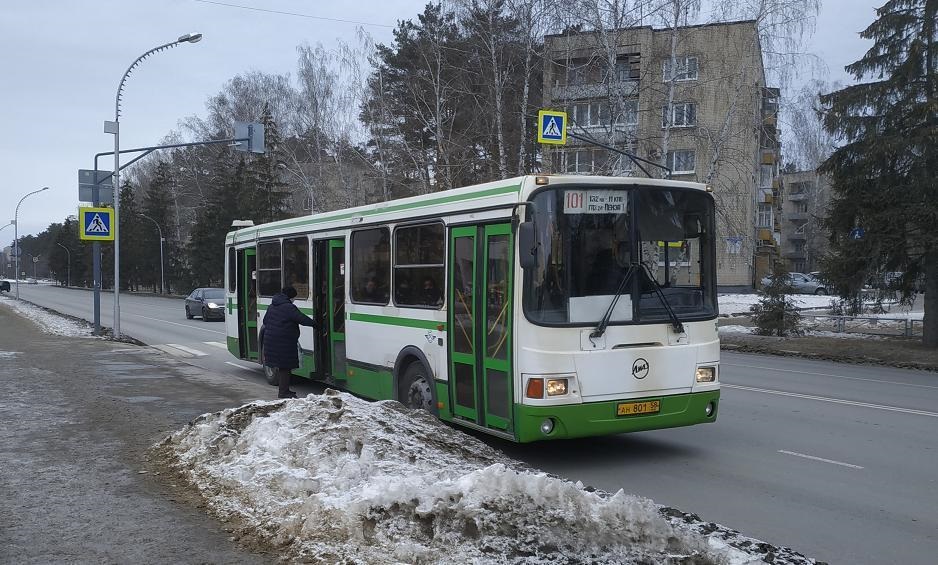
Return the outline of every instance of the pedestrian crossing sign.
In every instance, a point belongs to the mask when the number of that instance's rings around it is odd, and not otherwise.
[[[560,111],[540,110],[538,114],[538,135],[537,139],[538,143],[547,144],[555,144],[562,145],[566,143],[566,130],[567,116],[566,112]]]
[[[114,241],[114,235],[112,228],[113,222],[113,209],[109,208],[79,207],[80,233],[80,239],[94,241]]]

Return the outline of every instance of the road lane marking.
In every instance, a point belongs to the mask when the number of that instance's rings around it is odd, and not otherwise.
[[[213,346],[226,350],[228,349],[227,344],[221,342],[207,341],[202,343]]]
[[[786,454],[811,460],[823,462],[855,469],[864,469],[864,467],[856,465],[823,458],[795,452],[784,450],[778,450],[778,453]]]
[[[194,356],[189,353],[178,349],[167,344],[156,344],[151,346],[165,353],[178,357],[189,358]]]
[[[258,372],[259,371],[259,367],[250,367],[246,366],[233,362],[229,361],[225,361],[226,364],[246,370],[254,372]]]
[[[200,325],[186,324],[174,322],[152,317],[129,313],[125,313],[125,315],[133,316],[160,322],[184,327],[197,330],[220,334],[225,334],[226,332],[216,330],[212,330],[200,327]]]
[[[930,385],[924,385],[891,381],[879,379],[872,379],[816,372],[774,368],[770,367],[758,366],[744,364],[728,363],[724,362],[720,364],[726,366],[734,366],[774,371],[823,376],[852,380],[865,381],[913,387],[932,389],[938,389],[938,386]]]
[[[208,354],[199,350],[187,347],[182,345],[169,343],[168,346],[175,348],[190,354],[190,355],[198,357],[207,356]]]
[[[840,399],[788,392],[737,385],[728,384],[724,382],[721,387],[725,388],[736,389],[793,397],[834,403],[896,412],[934,417],[938,418],[938,413],[892,406],[874,404]]]

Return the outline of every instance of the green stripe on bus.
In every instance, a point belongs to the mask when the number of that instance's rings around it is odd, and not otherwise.
[[[265,311],[268,309],[268,305],[266,304],[257,303],[257,310],[260,311]]]
[[[298,307],[299,311],[307,315],[312,315],[315,311],[311,308]],[[266,304],[257,304],[258,311],[266,311],[270,306]]]
[[[466,194],[451,195],[430,199],[425,201],[392,205],[381,208],[356,212],[349,212],[321,218],[305,218],[290,222],[275,225],[263,226],[254,229],[259,233],[306,225],[311,225],[324,222],[340,220],[361,216],[367,216],[400,211],[481,198],[519,192],[521,188],[521,184],[514,184]]]
[[[442,325],[444,332],[446,328],[446,323],[432,320],[426,320],[388,316],[366,314],[358,313],[349,313],[349,320],[371,323],[415,328],[435,330]]]

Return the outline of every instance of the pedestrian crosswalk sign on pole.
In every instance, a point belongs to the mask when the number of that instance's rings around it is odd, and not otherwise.
[[[538,143],[562,145],[566,143],[566,132],[567,116],[566,112],[560,111],[540,110],[538,114],[538,135],[537,139]]]
[[[113,208],[80,207],[79,209],[80,239],[94,241],[114,241],[114,236],[112,228],[113,224]]]

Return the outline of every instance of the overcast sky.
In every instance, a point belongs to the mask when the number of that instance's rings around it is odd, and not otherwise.
[[[0,14],[0,105],[2,116],[0,191],[0,226],[12,219],[17,201],[28,192],[48,185],[52,189],[28,198],[20,208],[20,234],[33,234],[77,211],[77,170],[93,168],[93,154],[113,149],[113,135],[103,133],[103,121],[114,119],[114,98],[119,78],[137,55],[188,32],[201,32],[205,38],[198,44],[184,44],[145,61],[127,81],[121,116],[121,148],[155,145],[184,117],[204,113],[204,102],[234,76],[248,70],[295,75],[296,47],[304,43],[333,46],[338,38],[353,41],[358,24],[240,9],[190,0],[31,0],[5,3]],[[824,0],[817,31],[809,46],[830,68],[830,79],[850,82],[842,67],[859,58],[869,46],[856,35],[874,19],[873,8],[883,0]],[[228,3],[371,24],[364,27],[377,41],[389,42],[392,28],[398,20],[414,18],[426,2],[422,0],[311,1],[307,0],[232,0]],[[11,244],[13,227],[0,231],[0,247]],[[105,158],[99,168],[111,170],[113,158]]]

